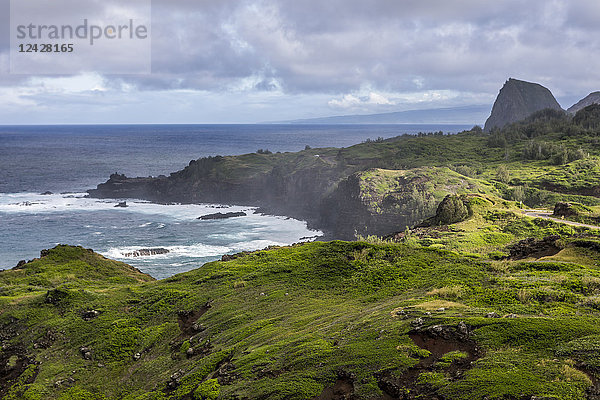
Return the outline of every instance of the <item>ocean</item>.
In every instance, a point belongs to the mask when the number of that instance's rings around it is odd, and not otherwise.
[[[0,269],[12,268],[20,261],[38,257],[40,250],[53,247],[59,243],[85,246],[111,258],[123,261],[159,279],[196,268],[223,255],[246,250],[256,250],[272,245],[284,245],[319,236],[321,232],[308,229],[305,222],[283,217],[257,214],[255,208],[236,205],[203,204],[193,205],[160,205],[138,200],[127,200],[128,208],[115,208],[120,199],[92,199],[85,197],[85,191],[108,179],[110,174],[116,172],[132,177],[165,175],[184,168],[191,160],[206,156],[244,154],[262,149],[282,152],[303,150],[307,145],[313,148],[326,147],[347,147],[370,139],[394,137],[406,133],[437,131],[455,133],[472,127],[464,125],[112,125],[70,126],[0,126]],[[222,220],[197,220],[199,216],[213,212],[244,211],[246,216]],[[142,248],[163,248],[170,251],[165,254],[135,257],[129,253]]]

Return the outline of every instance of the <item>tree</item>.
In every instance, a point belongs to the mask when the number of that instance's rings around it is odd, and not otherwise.
[[[507,167],[503,164],[498,167],[496,174],[496,179],[501,182],[506,183],[510,182],[510,174]]]
[[[466,220],[469,216],[469,209],[460,196],[452,195],[447,195],[438,206],[435,219],[438,225],[448,225]]]

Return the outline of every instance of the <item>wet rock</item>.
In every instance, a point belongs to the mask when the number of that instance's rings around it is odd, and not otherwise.
[[[46,191],[40,194],[41,195],[51,195],[54,193],[50,191]]]
[[[14,268],[14,269],[18,269],[22,268],[26,263],[27,265],[27,261],[25,260],[20,260]]]
[[[218,212],[218,213],[209,214],[198,217],[197,219],[202,220],[209,220],[226,219],[230,218],[246,216],[247,214],[244,212],[234,212],[222,213]]]
[[[117,208],[127,208],[128,206],[126,202],[127,201],[122,201],[124,202],[120,202],[113,207]]]
[[[143,249],[139,249],[132,252],[123,253],[124,258],[125,257],[138,257],[147,256],[160,255],[170,253],[170,250],[163,248],[141,248]]]
[[[356,379],[356,374],[349,371],[343,370],[339,370],[337,374],[338,379],[342,379],[350,382],[354,382]]]

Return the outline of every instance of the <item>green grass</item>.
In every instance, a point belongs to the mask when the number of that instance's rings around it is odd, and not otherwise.
[[[234,398],[305,399],[319,394],[326,387],[333,384],[340,369],[356,375],[355,390],[363,399],[382,394],[376,383],[377,371],[392,370],[397,376],[427,355],[426,351],[415,347],[407,336],[412,319],[422,315],[428,324],[455,324],[462,320],[474,328],[474,337],[486,353],[461,379],[450,379],[445,372],[455,360],[463,359],[466,353],[454,352],[443,355],[430,373],[420,374],[416,382],[454,399],[475,392],[474,398],[512,396],[519,393],[577,399],[590,383],[586,375],[568,362],[573,359],[595,366],[583,350],[595,348],[596,335],[600,335],[599,313],[589,302],[600,290],[600,272],[590,257],[580,259],[581,263],[499,262],[443,250],[394,243],[332,242],[314,243],[256,252],[225,262],[210,263],[197,270],[157,282],[80,248],[57,247],[48,255],[25,266],[18,279],[12,270],[0,272],[0,280],[19,287],[21,295],[4,296],[0,324],[20,333],[5,340],[7,344],[23,344],[30,356],[43,361],[33,384],[23,384],[25,378],[12,382],[8,390],[28,398],[122,398],[133,399]],[[46,292],[32,279],[37,276],[59,276],[75,258],[74,269],[80,269],[82,254],[90,265],[112,266],[111,275],[128,277],[108,288],[103,279],[85,281],[85,289],[72,280],[67,297],[56,303],[45,303]],[[197,320],[207,329],[199,333],[183,333],[177,324],[178,312],[201,309],[210,300],[211,308]],[[92,308],[102,311],[97,318],[84,322],[80,312]],[[519,318],[482,318],[490,312],[519,314]],[[50,348],[36,347],[51,330],[55,338]],[[55,386],[54,381],[74,377],[75,387]],[[230,379],[220,381],[218,370],[229,364]],[[408,320],[397,317],[396,309],[414,310]],[[187,356],[188,348],[208,349],[204,355]],[[176,389],[168,389],[171,376],[180,370]],[[84,361],[79,348],[89,348],[93,359]],[[571,252],[592,252],[572,245]],[[514,378],[518,384],[507,385]],[[508,370],[503,363],[512,363]]]

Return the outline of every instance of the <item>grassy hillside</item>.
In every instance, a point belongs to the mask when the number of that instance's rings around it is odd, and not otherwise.
[[[485,193],[461,197],[469,205],[470,218],[451,225],[426,227],[404,232],[392,241],[310,243],[226,257],[190,272],[157,282],[126,265],[105,258],[80,247],[59,246],[43,253],[41,258],[0,273],[0,318],[2,349],[0,353],[0,394],[3,399],[338,399],[343,395],[358,399],[422,398],[427,399],[512,399],[531,398],[580,399],[591,398],[600,370],[597,350],[600,346],[600,246],[595,231],[522,216],[516,204]],[[521,245],[521,257],[511,250],[523,238],[533,237],[537,243],[549,235],[557,235],[543,251],[523,256],[535,244]],[[385,171],[374,171],[376,177],[390,175]]]
[[[598,145],[600,136],[600,106],[592,106],[579,111],[573,118],[560,111],[548,110],[537,112],[527,119],[487,134],[480,127],[454,135],[436,133],[371,140],[346,148],[307,149],[296,153],[258,153],[225,157],[217,156],[191,161],[188,167],[167,177],[130,179],[118,175],[90,192],[93,196],[114,198],[133,197],[163,202],[217,202],[261,206],[265,212],[286,215],[306,220],[311,226],[325,231],[329,238],[354,239],[354,233],[382,235],[411,226],[429,215],[441,199],[449,194],[461,194],[469,191],[496,195],[510,201],[518,201],[529,207],[552,207],[559,201],[577,202],[589,206],[600,206],[600,149]]]
[[[527,206],[553,208],[556,202],[572,201],[569,219],[596,225],[600,214],[600,149],[596,107],[581,110],[573,119],[558,111],[540,111],[525,121],[485,135],[480,128],[452,136],[435,134],[370,141],[344,149],[308,149],[303,152],[203,158],[169,177],[129,180],[116,174],[99,194],[143,195],[156,200],[168,195],[183,201],[246,201],[323,224],[344,237],[363,234],[357,242],[308,243],[231,256],[159,282],[127,265],[110,260],[81,247],[60,246],[42,252],[41,257],[0,273],[0,395],[1,399],[200,399],[386,399],[600,399],[600,231],[525,215]],[[390,233],[383,239],[369,234]]]

